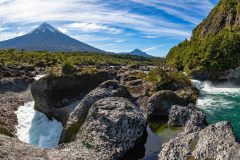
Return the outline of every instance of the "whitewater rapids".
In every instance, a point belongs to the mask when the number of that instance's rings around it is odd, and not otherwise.
[[[63,125],[58,121],[54,119],[53,120],[49,120],[47,116],[44,114],[35,110],[34,109],[34,101],[30,101],[19,107],[18,109],[15,113],[17,116],[18,121],[18,125],[16,126],[18,139],[22,141],[33,145],[42,148],[53,148],[58,146],[59,140],[63,129]],[[40,75],[35,77],[36,80],[38,80],[44,76],[45,75]]]

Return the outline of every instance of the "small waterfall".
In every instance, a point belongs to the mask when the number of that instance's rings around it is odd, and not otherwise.
[[[22,141],[36,146],[42,148],[50,148],[57,147],[58,145],[62,130],[63,130],[63,126],[62,126],[61,122],[58,121],[54,119],[53,120],[49,120],[47,116],[44,114],[35,110],[34,109],[34,101],[33,101],[25,103],[22,107],[21,105],[16,112],[15,112],[17,116],[18,120],[18,125],[16,126],[17,132],[17,137]],[[37,80],[43,77],[41,75],[34,78]]]
[[[53,121],[49,120],[47,116],[44,114],[35,110],[34,109],[34,102],[32,101],[33,102],[28,102],[24,104],[25,105],[19,107],[16,113],[18,120],[18,125],[16,126],[17,130],[17,135],[20,140],[27,143],[43,148],[50,148],[57,147],[58,145],[61,134],[63,127],[61,123],[54,119]]]

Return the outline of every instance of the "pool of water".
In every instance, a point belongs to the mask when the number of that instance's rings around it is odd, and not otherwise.
[[[145,144],[140,146],[136,148],[134,148],[134,150],[121,160],[154,160],[158,159],[158,155],[160,152],[162,148],[162,145],[167,142],[171,139],[177,136],[177,135],[181,130],[183,128],[177,127],[171,127],[171,128],[168,126],[166,121],[151,121],[147,127],[147,138]]]
[[[199,82],[197,83],[201,85],[200,86],[201,93],[196,105],[206,114],[207,120],[210,123],[214,123],[222,121],[230,121],[233,127],[233,130],[239,141],[240,139],[240,88],[238,87],[227,84],[214,86],[209,82]]]

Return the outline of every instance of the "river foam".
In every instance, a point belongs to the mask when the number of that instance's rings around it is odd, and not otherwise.
[[[193,85],[199,89],[200,89],[201,93],[197,101],[197,107],[199,108],[206,114],[207,120],[210,123],[214,123],[222,121],[230,121],[233,127],[234,132],[236,136],[240,139],[240,115],[240,102],[240,87],[229,84],[215,85],[214,85],[210,82],[201,82],[193,79],[192,84]]]
[[[35,110],[34,109],[34,102],[32,101],[33,102],[28,102],[18,108],[19,109],[15,112],[17,116],[18,120],[18,124],[16,127],[17,131],[17,135],[19,139],[20,140],[27,143],[43,148],[50,148],[57,147],[58,145],[61,134],[63,127],[61,123],[54,119],[53,120],[49,120],[47,116],[44,114]]]

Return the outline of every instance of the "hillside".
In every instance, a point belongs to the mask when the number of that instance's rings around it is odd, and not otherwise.
[[[194,29],[192,36],[190,40],[185,40],[175,47],[171,49],[167,56],[167,62],[173,65],[179,69],[191,74],[195,71],[214,72],[225,71],[232,68],[239,66],[240,62],[240,11],[240,2],[237,0],[221,0],[218,4],[210,13],[207,18]]]

